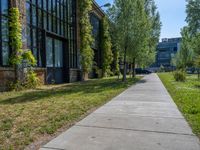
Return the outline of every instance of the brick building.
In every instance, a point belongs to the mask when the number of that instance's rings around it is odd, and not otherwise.
[[[9,59],[11,52],[9,45],[9,35],[8,22],[9,8],[14,7],[18,7],[20,11],[21,15],[21,20],[23,28],[23,47],[31,50],[37,60],[37,65],[35,68],[36,71],[41,80],[45,83],[50,83],[53,81],[56,83],[74,82],[80,79],[81,68],[80,63],[80,46],[79,27],[79,23],[78,0],[1,0],[0,3],[0,72],[0,89],[4,88],[8,81],[12,81],[15,77],[14,70],[9,65]],[[93,34],[95,41],[92,47],[95,53],[95,57],[94,59],[99,68],[101,65],[100,34],[100,28],[101,20],[105,15],[103,12],[95,2],[93,2],[93,10],[90,15],[91,17],[91,23],[93,27]]]

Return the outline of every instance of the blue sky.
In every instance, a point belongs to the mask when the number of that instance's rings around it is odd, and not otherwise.
[[[162,25],[161,38],[165,38],[178,37],[180,36],[180,29],[184,26],[186,25],[185,20],[186,16],[185,9],[186,4],[185,0],[155,0],[156,3],[161,16]],[[113,3],[113,0],[96,0],[96,2],[100,5],[102,5],[108,2]]]

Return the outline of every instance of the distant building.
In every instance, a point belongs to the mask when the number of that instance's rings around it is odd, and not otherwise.
[[[158,44],[157,49],[156,61],[155,66],[158,67],[162,66],[167,67],[171,67],[171,60],[172,58],[180,49],[181,38],[163,38],[165,39],[161,39],[163,40]]]

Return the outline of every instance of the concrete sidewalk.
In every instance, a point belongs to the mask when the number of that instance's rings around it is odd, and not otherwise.
[[[152,75],[145,76],[143,80],[130,88],[99,109],[53,140],[41,148],[41,150],[200,150],[200,146],[199,139],[192,133],[191,129],[185,120],[156,74],[150,74]]]

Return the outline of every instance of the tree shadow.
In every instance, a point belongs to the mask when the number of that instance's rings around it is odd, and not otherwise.
[[[104,79],[100,80],[96,80],[81,82],[70,84],[64,84],[58,87],[53,88],[49,89],[37,89],[33,91],[24,92],[23,91],[21,95],[10,98],[7,98],[0,101],[0,104],[10,104],[27,103],[29,102],[42,100],[45,98],[55,97],[59,97],[65,95],[69,95],[79,93],[83,95],[83,96],[88,94],[95,93],[99,93],[109,89],[118,89],[129,86],[128,85],[128,83],[124,83],[115,79]],[[133,81],[136,82],[137,80]]]

